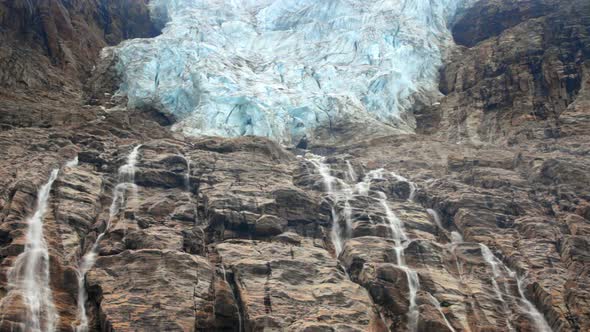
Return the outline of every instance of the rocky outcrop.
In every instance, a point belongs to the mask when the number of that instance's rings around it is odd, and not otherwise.
[[[465,44],[471,48],[460,47],[451,55],[441,73],[440,90],[446,95],[439,104],[420,116],[425,120],[417,125],[425,132],[436,132],[452,141],[465,141],[478,144],[499,142],[511,144],[525,143],[531,139],[554,139],[562,137],[561,128],[572,122],[571,115],[584,122],[584,118],[579,118],[579,107],[574,106],[589,96],[580,96],[587,79],[587,60],[590,54],[590,32],[588,22],[589,4],[585,1],[556,2],[552,1],[481,1],[455,23],[454,35],[457,40],[464,38],[478,43]],[[483,27],[498,28],[496,32],[488,31]],[[477,38],[473,34],[483,34]]]
[[[54,1],[50,0],[28,1],[9,0],[0,3],[0,40],[2,45],[0,49],[0,84],[3,88],[44,90],[79,89],[96,63],[101,49],[108,45],[114,45],[127,38],[148,37],[158,34],[158,28],[150,18],[146,0],[123,1],[98,0],[86,1]]]

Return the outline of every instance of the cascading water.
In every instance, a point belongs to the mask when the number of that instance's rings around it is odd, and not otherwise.
[[[502,304],[502,307],[504,311],[506,323],[507,328],[511,331],[515,331],[510,321],[509,314],[509,309],[503,293],[497,281],[497,280],[501,278],[502,276],[499,265],[501,265],[501,263],[492,253],[486,245],[480,244],[482,255],[486,263],[491,267],[493,274],[493,278],[490,278],[496,295]]]
[[[102,239],[111,228],[111,224],[113,219],[125,205],[129,198],[126,192],[131,191],[131,197],[137,196],[137,188],[134,182],[137,161],[141,145],[136,145],[128,156],[125,164],[118,169],[118,182],[113,191],[113,197],[111,205],[109,209],[109,215],[106,226],[103,232],[99,234],[96,240],[88,253],[83,256],[78,268],[78,297],[77,302],[78,306],[77,319],[77,325],[73,326],[76,332],[84,332],[88,331],[88,319],[85,306],[87,299],[87,295],[85,285],[85,277],[87,273],[94,265],[97,259],[99,244]]]
[[[524,305],[526,312],[532,320],[536,327],[536,331],[541,332],[552,332],[552,330],[545,318],[538,310],[526,297],[524,293],[523,286],[525,279],[524,277],[518,277],[515,273],[511,271],[512,276],[516,277],[517,281],[517,285],[520,298]]]
[[[435,222],[435,223],[440,229],[444,229],[444,228],[441,221],[440,215],[435,210],[431,209],[427,209],[427,213],[432,217]]]
[[[54,331],[59,317],[54,304],[52,292],[50,285],[50,271],[49,267],[50,261],[48,246],[44,236],[44,227],[43,220],[47,210],[51,189],[59,173],[59,169],[54,169],[50,174],[48,181],[40,187],[38,192],[35,212],[27,220],[26,242],[24,251],[17,257],[14,264],[8,273],[8,289],[9,293],[5,298],[10,298],[10,293],[17,292],[21,294],[25,305],[25,330],[34,332],[41,331]],[[78,162],[77,157],[66,163],[65,167],[75,167]]]
[[[407,277],[409,296],[408,327],[410,331],[416,331],[418,326],[419,310],[416,301],[417,293],[420,287],[418,274],[405,263],[404,251],[409,241],[409,239],[404,230],[403,223],[391,209],[388,204],[386,194],[382,192],[378,192],[380,204],[381,204],[385,213],[391,233],[391,237],[395,242],[394,250],[396,254],[397,266],[404,271]],[[383,169],[369,172],[365,178],[363,187],[368,191],[370,190],[370,184],[372,179],[383,179]],[[394,173],[390,174],[398,180],[410,183],[407,179]],[[414,198],[411,193],[410,195],[410,200]],[[415,188],[412,184],[410,188]]]
[[[49,265],[49,254],[47,244],[43,232],[43,218],[46,212],[51,188],[59,173],[59,169],[54,169],[51,173],[48,181],[38,190],[37,205],[35,212],[27,221],[26,243],[24,252],[18,256],[14,265],[9,274],[9,288],[21,291],[27,311],[25,324],[27,329],[33,331],[54,331],[58,315],[53,300],[50,284]]]
[[[352,198],[353,192],[352,188],[347,184],[339,179],[331,175],[329,166],[324,162],[324,158],[312,154],[308,154],[306,159],[315,166],[321,176],[324,184],[324,189],[328,195],[332,200],[332,206],[331,210],[333,223],[331,233],[331,240],[334,245],[337,257],[341,252],[345,242],[352,227],[351,214],[351,209],[349,201]],[[344,214],[339,214],[335,207],[340,201],[344,201]],[[341,223],[341,218],[344,218],[346,228],[342,230]],[[335,189],[335,185],[339,185],[339,189]]]
[[[348,180],[352,182],[353,183],[357,181],[357,176],[355,171],[352,165],[348,159],[346,162],[347,168],[347,172]]]
[[[371,196],[371,181],[384,179],[386,172],[382,169],[374,170],[367,173],[362,181],[352,186],[332,175],[329,166],[324,162],[324,158],[308,154],[307,158],[316,168],[323,180],[325,190],[332,201],[332,214],[333,218],[332,239],[338,255],[341,251],[347,238],[345,235],[351,231],[352,224],[351,207],[350,202],[355,195]],[[396,255],[397,267],[405,272],[407,277],[409,294],[408,327],[412,332],[417,330],[419,315],[419,309],[416,302],[418,291],[420,287],[418,274],[405,263],[404,251],[410,241],[404,230],[403,223],[390,208],[386,193],[376,191],[377,198],[384,212],[394,244],[394,250]],[[486,263],[492,270],[492,283],[496,296],[502,305],[503,312],[506,316],[506,329],[515,331],[509,319],[510,309],[506,298],[512,298],[505,284],[501,287],[498,281],[506,276],[515,277],[515,273],[494,256],[487,246],[478,243],[481,249],[482,255]],[[518,287],[519,298],[522,303],[521,308],[532,320],[536,327],[536,331],[545,332],[550,332],[551,329],[541,313],[536,308],[523,294],[523,278],[516,278]],[[451,242],[448,247],[455,257],[458,272],[462,281],[462,269],[455,250],[463,241],[462,235],[453,230],[450,234]],[[408,200],[413,201],[417,187],[406,178],[390,171],[389,175],[399,181],[408,182],[411,191]],[[449,330],[456,331],[443,312],[437,299],[428,293],[432,304],[441,314]],[[439,215],[435,210],[427,209],[439,229],[445,230]],[[351,166],[348,162],[345,176],[349,179],[357,179]],[[346,221],[345,225],[348,229],[341,229],[341,221],[343,217]],[[339,214],[335,206],[341,202],[342,210]]]
[[[509,268],[499,259],[495,256],[487,246],[483,244],[479,244],[481,249],[483,258],[492,269],[493,274],[492,283],[497,296],[502,303],[506,316],[506,322],[509,329],[513,331],[514,329],[510,323],[508,315],[509,310],[504,295],[511,296],[505,286],[503,293],[496,280],[507,276],[516,279],[519,298],[523,305],[521,307],[531,319],[535,325],[536,331],[543,332],[551,332],[552,330],[542,314],[538,310],[525,296],[522,286],[524,279],[518,277],[516,273]]]
[[[456,332],[455,328],[453,327],[442,310],[440,303],[434,296],[429,293],[428,292],[428,296],[432,305],[436,308],[441,315],[446,325],[449,329],[452,332]]]
[[[237,303],[235,305],[236,312],[238,317],[238,332],[242,332],[242,327],[243,321],[239,307]],[[223,277],[224,281],[231,287],[233,292],[235,292],[232,285],[228,282],[226,270],[224,265],[222,261],[219,264]],[[236,303],[238,301],[236,298]]]
[[[191,164],[191,160],[185,157],[184,158],[186,161],[187,168],[184,179],[185,190],[190,193],[190,182]]]
[[[329,166],[324,163],[324,158],[317,156],[308,154],[307,158],[316,168],[322,177],[326,191],[333,201],[332,210],[333,219],[332,234],[332,239],[338,255],[341,252],[346,238],[342,236],[343,232],[340,226],[340,216],[335,207],[340,201],[344,201],[344,206],[342,215],[346,221],[347,231],[350,232],[352,225],[352,221],[350,200],[356,195],[369,196],[370,194],[371,180],[383,179],[384,175],[384,169],[373,170],[367,173],[363,180],[352,187],[345,182],[331,175]],[[417,330],[419,311],[416,301],[418,291],[420,286],[419,281],[418,274],[405,263],[404,254],[405,247],[409,243],[409,239],[404,230],[403,223],[390,208],[388,203],[386,194],[382,192],[375,192],[379,196],[378,200],[384,210],[392,238],[395,244],[394,249],[396,256],[396,265],[399,269],[403,270],[407,277],[409,296],[408,326],[411,331]],[[409,183],[412,193],[415,192],[415,185],[403,177],[394,173],[389,174],[398,180]],[[347,163],[347,178],[356,179],[350,163]],[[336,183],[339,189],[334,189]],[[414,199],[411,193],[409,199]]]
[[[408,180],[407,178],[393,172],[390,172],[391,175],[399,181],[408,183],[409,187],[410,187],[410,191],[408,200],[410,201],[414,201],[417,189],[417,188],[414,182]]]
[[[463,281],[463,267],[459,260],[459,259],[456,252],[458,245],[464,242],[463,238],[461,234],[455,231],[452,231],[450,235],[451,241],[450,246],[450,250],[454,258],[457,270],[457,272],[459,275],[459,279],[462,283]]]
[[[79,159],[77,155],[75,158],[71,160],[66,163],[65,167],[71,168],[76,167],[79,163]]]

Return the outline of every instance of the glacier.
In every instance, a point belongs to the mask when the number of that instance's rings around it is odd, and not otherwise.
[[[253,135],[269,137],[283,143],[295,143],[303,139],[313,138],[314,130],[345,118],[369,125],[377,121],[398,130],[411,132],[415,126],[412,115],[413,106],[434,104],[440,96],[438,89],[438,71],[446,51],[454,44],[447,24],[463,0],[383,0],[379,1],[345,0],[151,0],[149,5],[153,19],[165,25],[161,35],[154,38],[128,40],[113,49],[122,80],[118,94],[126,96],[130,108],[154,107],[173,115],[178,120],[172,128],[188,135],[238,136]]]

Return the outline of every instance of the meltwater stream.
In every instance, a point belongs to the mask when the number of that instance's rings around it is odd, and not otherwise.
[[[43,220],[48,208],[48,203],[52,186],[58,176],[60,169],[54,169],[50,174],[49,178],[45,184],[38,189],[36,207],[32,216],[27,219],[27,227],[24,251],[16,259],[14,264],[8,272],[8,293],[16,292],[21,293],[26,312],[24,324],[27,331],[37,332],[46,331],[50,332],[55,330],[58,316],[53,299],[50,283],[50,260],[48,246],[44,236],[44,225]],[[77,165],[77,158],[66,163],[65,167],[73,167]],[[11,298],[9,295],[4,298]]]
[[[516,273],[507,266],[499,259],[495,256],[487,246],[483,244],[479,244],[482,252],[482,255],[487,264],[491,267],[493,274],[493,278],[491,279],[496,295],[501,302],[505,311],[506,317],[506,323],[509,330],[514,332],[514,328],[510,322],[508,305],[505,298],[511,296],[505,286],[501,289],[496,279],[507,277],[516,279],[519,299],[522,303],[520,307],[530,318],[534,325],[537,332],[551,332],[552,330],[544,317],[532,303],[525,296],[523,288],[524,278],[518,277]]]
[[[407,277],[409,294],[408,327],[409,331],[416,331],[418,327],[419,309],[416,300],[420,286],[418,274],[405,263],[404,250],[411,241],[405,231],[403,223],[392,210],[389,205],[387,195],[380,191],[371,191],[371,181],[384,179],[388,176],[409,184],[410,188],[409,201],[413,200],[416,192],[416,186],[405,177],[380,169],[367,172],[362,181],[352,185],[341,179],[332,175],[329,165],[325,163],[325,158],[307,153],[306,158],[316,169],[322,178],[325,191],[331,201],[333,222],[331,236],[337,256],[341,253],[346,242],[351,237],[352,227],[352,211],[351,202],[355,196],[372,197],[377,200],[383,211],[393,240],[397,267],[405,272]],[[544,317],[526,297],[523,290],[524,279],[508,268],[503,262],[493,255],[489,248],[483,244],[477,244],[481,248],[482,256],[485,262],[492,270],[491,280],[495,295],[502,305],[507,330],[515,331],[509,318],[512,312],[509,305],[508,300],[517,300],[519,311],[524,312],[531,320],[537,332],[548,332],[552,331]],[[460,280],[462,280],[462,269],[456,254],[457,247],[463,243],[462,235],[454,231],[449,234],[452,241],[448,247],[455,257]],[[428,292],[426,295],[431,303],[440,313],[450,331],[456,331],[445,315],[438,300]],[[506,284],[498,281],[508,278],[517,280],[518,294],[511,294]],[[345,178],[353,183],[357,181],[357,176],[351,164],[346,162]],[[446,231],[438,213],[432,209],[426,209],[441,230]]]
[[[313,164],[322,177],[326,193],[332,201],[332,215],[333,221],[331,237],[334,244],[337,257],[341,252],[352,231],[352,209],[350,202],[355,195],[370,196],[371,180],[383,179],[385,171],[381,169],[368,172],[361,182],[357,183],[354,187],[336,177],[331,175],[330,169],[322,157],[308,154],[306,159]],[[396,266],[405,272],[407,277],[409,296],[408,327],[410,331],[417,331],[419,311],[416,300],[418,291],[420,286],[418,274],[405,263],[404,251],[409,241],[404,229],[403,223],[390,208],[385,193],[377,191],[378,201],[384,212],[390,231],[390,235],[394,242],[394,249],[396,256]],[[405,178],[394,173],[387,173],[398,180],[410,183],[410,199],[414,198],[416,186]],[[356,175],[351,165],[347,162],[347,177],[356,180]],[[343,203],[343,211],[339,213],[336,207],[338,203]],[[342,229],[341,222],[343,218],[346,229]]]
[[[85,278],[87,273],[94,265],[96,261],[100,242],[105,235],[110,230],[113,219],[125,205],[129,198],[126,192],[131,191],[131,197],[135,197],[137,193],[137,188],[134,182],[137,159],[141,145],[136,145],[127,157],[125,164],[118,169],[118,182],[113,191],[113,196],[111,205],[109,209],[109,215],[105,229],[99,234],[89,252],[83,256],[79,265],[78,274],[77,325],[73,326],[76,332],[84,332],[88,331],[88,319],[85,306],[87,299],[87,294],[85,286]]]
[[[405,263],[404,250],[409,243],[409,239],[404,230],[403,223],[391,209],[388,203],[386,194],[382,192],[377,192],[381,204],[385,213],[391,233],[391,237],[395,242],[394,250],[396,255],[397,267],[404,271],[407,277],[409,296],[408,327],[409,331],[416,331],[418,326],[419,310],[416,302],[417,294],[420,286],[419,281],[418,274]],[[361,192],[366,195],[369,195],[370,185],[372,180],[383,179],[384,169],[380,169],[368,172],[364,180],[358,187],[362,188]],[[394,173],[389,173],[396,179],[409,183],[411,190],[409,200],[413,200],[415,192],[415,186],[405,178]]]
[[[9,282],[10,288],[19,289],[22,293],[26,310],[26,328],[35,331],[54,331],[58,315],[54,305],[50,286],[49,263],[49,253],[43,230],[43,218],[46,212],[51,188],[59,173],[59,169],[53,169],[47,182],[38,190],[37,205],[35,212],[27,221],[26,243],[24,252],[17,257],[15,264],[9,273]]]
[[[340,255],[351,228],[350,208],[349,201],[352,198],[353,192],[352,188],[345,182],[331,175],[329,166],[324,162],[324,158],[314,155],[308,154],[306,159],[315,166],[318,172],[322,177],[324,189],[332,201],[331,207],[332,219],[333,221],[331,233],[331,239],[336,251],[336,256]],[[341,201],[343,201],[345,206],[344,213],[341,214],[337,212],[336,205]],[[344,218],[346,228],[342,229],[340,221]]]

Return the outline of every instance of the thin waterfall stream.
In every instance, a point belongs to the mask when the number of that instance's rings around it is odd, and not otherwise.
[[[396,255],[397,267],[404,271],[407,277],[409,296],[408,327],[409,331],[416,331],[418,327],[419,311],[416,300],[418,291],[420,287],[419,278],[417,272],[408,266],[405,261],[404,251],[410,241],[403,227],[403,223],[391,209],[388,203],[387,196],[384,192],[377,192],[381,204],[385,213],[386,218],[388,222],[392,238],[395,244],[394,249]],[[363,186],[368,196],[370,189],[371,180],[383,179],[384,169],[379,169],[370,172],[366,175]],[[415,193],[415,186],[405,178],[393,173],[390,174],[398,180],[406,182],[410,184],[410,190],[409,200],[413,200]]]
[[[54,303],[50,282],[50,262],[49,249],[45,238],[43,220],[48,208],[48,204],[52,187],[61,169],[57,168],[52,170],[46,183],[39,188],[37,196],[35,211],[27,220],[27,228],[25,236],[25,249],[16,259],[14,264],[8,272],[8,292],[21,292],[26,311],[24,324],[27,331],[38,332],[45,331],[50,332],[55,331],[59,316]],[[77,157],[66,163],[65,167],[74,167],[78,164]]]
[[[489,248],[484,244],[479,243],[484,259],[488,265],[492,268],[494,278],[491,279],[493,285],[498,298],[501,301],[506,312],[508,312],[507,305],[504,295],[511,296],[505,286],[503,293],[496,280],[506,276],[507,276],[516,280],[518,292],[518,298],[522,303],[521,308],[531,319],[535,327],[535,331],[542,332],[551,332],[552,330],[545,318],[539,311],[525,296],[523,288],[524,278],[518,277],[518,275],[493,254]],[[512,331],[514,330],[507,315],[506,320],[508,328]]]
[[[333,222],[331,235],[335,248],[337,257],[341,252],[352,229],[352,222],[350,201],[355,195],[369,196],[370,192],[371,181],[384,178],[384,169],[372,170],[362,180],[353,187],[340,179],[331,175],[329,166],[324,162],[324,158],[314,155],[308,154],[307,160],[313,164],[322,177],[326,193],[332,200],[332,214]],[[377,191],[378,200],[382,207],[391,233],[391,238],[395,241],[394,249],[397,261],[396,266],[405,272],[407,277],[409,296],[408,326],[411,331],[417,331],[419,311],[416,300],[418,291],[420,286],[418,274],[405,263],[404,250],[410,241],[404,230],[402,222],[389,207],[386,193]],[[407,182],[410,186],[409,200],[414,200],[416,186],[405,178],[394,173],[390,175],[400,181]],[[347,177],[356,180],[356,175],[350,163],[347,163]],[[335,207],[339,202],[343,202],[343,213],[338,213]],[[346,229],[342,230],[340,218],[344,218]]]
[[[383,168],[367,172],[362,181],[357,183],[353,186],[331,174],[331,169],[325,162],[325,158],[307,153],[306,158],[316,169],[323,181],[324,189],[331,201],[331,210],[333,222],[331,233],[331,238],[338,258],[352,231],[352,208],[350,203],[355,195],[359,195],[369,197],[372,193],[378,201],[384,213],[394,246],[397,267],[405,272],[407,277],[409,296],[408,329],[415,332],[418,328],[419,310],[417,303],[417,296],[420,286],[418,273],[405,263],[404,251],[411,241],[406,233],[402,222],[393,211],[389,205],[387,195],[380,191],[371,191],[371,181],[376,180],[383,180],[387,175],[399,181],[408,183],[410,190],[408,200],[414,201],[416,194],[417,186],[406,178],[393,172],[386,172]],[[478,243],[481,249],[483,258],[486,263],[492,270],[493,277],[491,281],[496,296],[502,305],[502,309],[506,317],[506,326],[509,331],[515,331],[508,317],[511,311],[506,301],[506,297],[515,298],[509,292],[505,284],[501,286],[497,281],[505,277],[514,278],[517,282],[518,290],[519,308],[530,317],[537,331],[542,332],[548,332],[552,331],[544,317],[538,310],[526,297],[523,290],[524,278],[520,278],[501,261],[493,255],[487,246]],[[462,280],[462,269],[455,252],[457,247],[463,243],[463,238],[458,232],[454,231],[449,234],[451,241],[449,247],[455,258],[458,271]],[[456,331],[445,315],[438,300],[433,295],[428,293],[430,302],[440,313],[450,331]],[[353,182],[357,181],[357,176],[350,162],[346,160],[346,170],[344,175],[346,179]],[[431,216],[437,227],[446,232],[438,213],[432,209],[427,209],[427,213]],[[342,210],[336,209],[339,204]]]
[[[336,251],[336,256],[338,257],[342,250],[347,237],[348,229],[343,230],[340,224],[340,216],[335,207],[340,200],[344,200],[346,205],[348,204],[348,200],[351,198],[352,192],[351,188],[344,182],[331,175],[329,166],[325,163],[323,157],[312,155],[306,159],[314,165],[321,176],[323,181],[325,191],[332,200],[331,209],[333,223],[331,233],[331,239]],[[344,187],[340,190],[335,188],[335,185],[341,185]],[[346,218],[350,216],[349,210],[343,217]],[[347,228],[350,223],[348,218],[346,221]]]
[[[134,182],[137,161],[141,145],[135,146],[127,157],[125,164],[118,169],[118,182],[113,191],[113,197],[109,211],[109,215],[105,229],[99,234],[89,252],[83,256],[79,265],[78,272],[77,324],[74,328],[76,332],[84,332],[88,331],[88,319],[85,305],[87,300],[87,294],[85,286],[85,278],[87,273],[94,265],[96,261],[100,242],[110,229],[114,218],[125,205],[130,197],[126,197],[129,190],[134,198],[137,193],[137,188]]]
[[[51,173],[49,179],[39,190],[37,198],[37,206],[35,212],[27,221],[26,243],[24,252],[17,257],[15,264],[9,273],[9,284],[13,284],[22,291],[24,301],[27,309],[25,325],[27,329],[34,331],[54,331],[58,315],[54,304],[50,286],[49,263],[49,253],[43,230],[43,218],[46,212],[51,188],[59,173],[59,169],[54,169]]]

